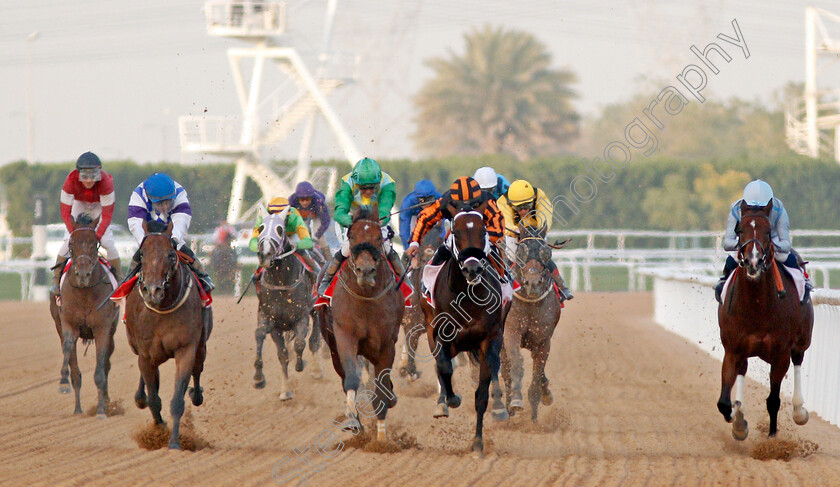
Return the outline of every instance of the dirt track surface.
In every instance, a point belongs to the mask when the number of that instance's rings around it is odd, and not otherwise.
[[[292,374],[294,400],[279,402],[279,365],[273,343],[267,339],[264,357],[268,387],[258,391],[252,387],[256,298],[245,299],[238,307],[232,299],[218,298],[215,305],[216,320],[203,379],[206,403],[198,409],[189,405],[197,433],[211,446],[195,452],[148,451],[138,447],[131,435],[151,421],[149,411],[136,409],[132,397],[139,377],[136,359],[128,347],[122,323],[118,329],[110,379],[111,399],[121,401],[126,414],[103,419],[73,415],[73,398],[57,393],[61,357],[60,344],[45,304],[5,302],[0,305],[0,485],[275,485],[271,472],[285,456],[291,460],[275,472],[279,477],[299,467],[308,471],[308,485],[505,485],[840,485],[840,430],[813,414],[804,428],[792,424],[790,403],[784,400],[780,414],[780,438],[820,447],[815,454],[786,461],[753,459],[749,453],[767,442],[766,390],[748,381],[746,407],[751,436],[743,443],[736,442],[715,406],[719,391],[720,365],[680,338],[663,331],[653,323],[650,294],[580,294],[563,312],[546,369],[556,402],[543,409],[537,426],[518,415],[506,424],[493,422],[488,411],[485,432],[486,456],[478,459],[468,452],[474,426],[473,391],[467,369],[457,369],[455,388],[466,400],[448,419],[434,419],[433,374],[430,362],[422,365],[423,375],[417,383],[395,386],[400,402],[387,416],[391,433],[402,436],[401,446],[418,445],[395,453],[378,453],[348,446],[327,462],[312,452],[314,441],[343,411],[344,397],[331,364],[323,359],[325,380],[311,378],[311,355],[306,351],[307,370]],[[82,407],[86,412],[96,401],[93,345],[86,358],[79,356],[83,374]],[[164,418],[169,422],[169,402],[173,390],[174,362],[161,367]],[[317,473],[294,458],[293,448],[308,449],[308,458]],[[526,358],[525,388],[530,382],[530,360]],[[347,442],[352,436],[346,432],[338,437]],[[298,485],[298,476],[285,485]],[[421,339],[421,353],[429,353]]]

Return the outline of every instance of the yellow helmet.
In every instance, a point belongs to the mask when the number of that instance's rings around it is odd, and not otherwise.
[[[274,214],[279,213],[289,207],[289,202],[287,198],[283,197],[273,197],[269,202],[267,209],[269,214]]]
[[[513,182],[509,188],[507,194],[507,198],[510,204],[514,206],[520,206],[532,202],[536,199],[537,193],[536,189],[528,182],[520,179]]]

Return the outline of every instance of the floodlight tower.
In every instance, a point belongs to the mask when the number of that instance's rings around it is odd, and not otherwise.
[[[832,37],[826,26],[826,21],[836,29],[840,22],[840,16],[816,7],[807,7],[805,11],[805,31],[806,71],[804,96],[789,101],[785,114],[787,143],[791,149],[800,154],[816,158],[822,154],[831,157],[840,163],[840,90],[825,91],[819,91],[817,86],[818,56],[825,55],[836,57],[840,54],[840,39]],[[829,135],[833,129],[833,137]]]
[[[343,85],[357,78],[358,57],[351,53],[330,53],[327,45],[319,58],[317,73],[313,75],[299,53],[284,37],[286,29],[286,6],[284,1],[215,0],[206,2],[204,7],[209,35],[238,39],[249,43],[250,47],[230,47],[227,51],[242,115],[241,120],[216,116],[183,116],[178,120],[182,152],[235,158],[236,166],[227,218],[230,224],[243,219],[242,204],[246,180],[250,177],[258,184],[265,197],[290,194],[298,181],[308,178],[331,195],[334,191],[337,178],[335,168],[319,168],[310,174],[308,155],[311,130],[301,143],[302,151],[296,168],[281,176],[275,173],[263,159],[262,151],[285,140],[298,124],[315,114],[323,115],[349,163],[354,163],[362,157],[327,100],[327,95]],[[328,40],[338,0],[328,0],[326,34]],[[281,79],[272,78],[271,68],[275,68]],[[271,90],[267,96],[262,94],[263,84]],[[245,61],[251,68],[250,76],[246,77]]]

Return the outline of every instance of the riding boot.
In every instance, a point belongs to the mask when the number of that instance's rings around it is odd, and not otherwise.
[[[501,283],[513,282],[513,277],[509,275],[500,252],[499,248],[493,245],[489,254],[487,257],[491,265],[499,277]]]
[[[558,288],[563,299],[564,300],[570,300],[574,298],[573,294],[571,292],[566,285],[564,280],[562,276],[560,275],[559,270],[556,266],[553,261],[549,261],[548,265],[551,269],[551,276]]]
[[[731,273],[737,266],[737,262],[729,255],[726,260],[725,266],[723,271],[723,275],[715,286],[715,294],[716,300],[720,303],[722,303],[722,299],[721,295],[725,284]]]
[[[339,249],[334,255],[328,266],[320,283],[318,289],[318,293],[322,296],[326,294],[327,289],[346,258]]]
[[[402,276],[405,271],[405,267],[396,251],[392,247],[387,256],[389,261],[393,267],[394,271],[397,276]],[[399,277],[396,278],[399,279]]]
[[[190,266],[195,273],[203,287],[205,291],[209,294],[215,287],[209,275],[204,271],[203,266],[201,262],[198,258],[195,258]]]
[[[52,268],[53,273],[52,280],[52,284],[49,290],[50,293],[56,296],[60,296],[60,281],[62,273],[68,259],[59,255],[56,260],[56,264]]]
[[[111,267],[113,273],[118,283],[122,282],[123,278],[121,270],[121,265],[119,256],[115,259],[109,260]]]

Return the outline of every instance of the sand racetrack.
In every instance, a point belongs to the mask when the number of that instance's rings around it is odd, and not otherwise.
[[[564,311],[553,341],[547,372],[555,398],[553,406],[542,409],[538,426],[518,415],[507,424],[493,422],[488,411],[485,434],[487,456],[478,459],[468,452],[474,426],[473,391],[467,369],[456,370],[456,391],[464,395],[464,404],[447,419],[432,419],[435,404],[431,363],[422,364],[423,375],[417,383],[395,386],[400,402],[388,415],[391,432],[403,437],[399,453],[380,453],[347,445],[327,462],[312,451],[314,440],[343,411],[344,397],[331,363],[323,360],[325,379],[313,380],[309,366],[301,373],[291,372],[295,399],[279,402],[279,367],[273,343],[267,339],[264,357],[268,387],[259,391],[252,387],[256,298],[246,298],[238,307],[231,298],[218,298],[214,304],[216,319],[203,378],[206,403],[197,409],[188,403],[196,433],[211,445],[196,452],[147,451],[138,447],[131,435],[152,420],[148,411],[135,408],[132,397],[138,381],[137,360],[128,347],[122,323],[118,330],[109,383],[111,399],[121,401],[126,413],[102,420],[73,414],[73,395],[59,395],[60,344],[45,303],[0,302],[0,485],[275,485],[271,472],[285,456],[291,460],[274,471],[280,477],[298,468],[308,471],[308,485],[488,485],[840,485],[840,430],[813,414],[804,428],[793,425],[789,400],[782,403],[779,438],[819,449],[809,456],[794,454],[790,461],[753,459],[750,452],[767,443],[766,389],[748,381],[746,408],[751,437],[738,444],[716,409],[721,365],[685,341],[653,324],[651,294],[581,293]],[[83,376],[82,407],[86,412],[96,401],[93,345],[85,358],[80,355]],[[164,418],[168,421],[173,386],[174,362],[161,367]],[[306,454],[311,468],[295,458],[294,448]],[[526,358],[525,388],[530,382],[530,359]],[[303,477],[294,477],[286,485],[297,485]],[[352,437],[346,432],[338,438],[346,441]]]

